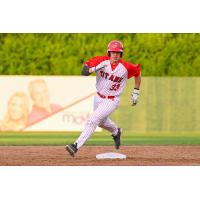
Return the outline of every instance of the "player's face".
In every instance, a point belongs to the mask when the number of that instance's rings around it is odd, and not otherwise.
[[[110,52],[110,59],[111,63],[115,63],[119,62],[119,61],[121,58],[121,53],[119,52]]]
[[[31,96],[34,102],[35,106],[39,107],[40,108],[46,108],[46,107],[49,103],[49,96],[48,89],[46,85],[42,83],[38,83],[37,85],[37,83],[33,85],[32,89]]]
[[[8,106],[8,111],[9,115],[12,120],[18,120],[22,118],[23,116],[24,103],[21,97],[17,97],[17,96],[13,98],[10,102]]]

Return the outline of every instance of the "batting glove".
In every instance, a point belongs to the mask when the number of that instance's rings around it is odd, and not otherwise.
[[[131,95],[132,106],[134,106],[138,103],[139,93],[140,90],[136,88],[134,88],[133,93]]]
[[[100,71],[98,70],[103,69],[107,66],[105,65],[100,64],[94,67],[90,68],[90,73]]]

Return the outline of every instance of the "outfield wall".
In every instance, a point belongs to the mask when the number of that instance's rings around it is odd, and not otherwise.
[[[0,130],[5,132],[5,130],[10,131],[9,127],[13,127],[12,131],[72,131],[82,131],[87,120],[93,110],[93,97],[95,94],[95,77],[71,76],[1,76],[0,79]],[[138,105],[134,107],[131,106],[130,95],[134,85],[134,79],[129,80],[121,98],[121,103],[117,110],[112,114],[111,118],[121,127],[130,132],[137,133],[158,133],[162,134],[169,133],[175,133],[200,134],[200,77],[142,77],[141,91]],[[38,79],[44,80],[47,87],[44,93],[43,97],[38,97],[42,103],[42,98],[46,98],[49,103],[54,104],[55,110],[51,113],[42,117],[38,116],[38,120],[25,123],[23,129],[20,125],[21,122],[13,125],[14,122],[5,117],[8,112],[8,103],[11,96],[17,92],[23,93],[27,96],[29,105],[29,114],[30,114],[34,103],[29,90],[30,83]],[[18,98],[10,108],[14,118],[19,117],[22,104]],[[38,96],[37,91],[35,96]]]
[[[133,107],[130,106],[130,96],[133,86],[134,80],[129,80],[126,88],[121,99],[121,104],[117,111],[112,115],[112,119],[121,126],[128,130],[132,131],[136,133],[143,133],[158,132],[162,134],[169,133],[186,133],[193,134],[200,133],[200,77],[142,77],[141,92],[139,102],[137,106]]]
[[[93,97],[96,92],[95,85],[95,77],[71,76],[0,76],[0,89],[1,93],[0,98],[0,131],[4,132],[11,131],[44,131],[48,132],[53,131],[82,131],[88,118],[91,114],[93,110]],[[97,131],[101,130],[99,127]]]

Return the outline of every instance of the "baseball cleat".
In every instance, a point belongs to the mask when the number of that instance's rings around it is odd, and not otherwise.
[[[118,128],[118,132],[117,135],[111,135],[113,138],[115,144],[115,148],[118,149],[119,149],[120,145],[120,140],[122,132],[122,128]]]
[[[67,144],[65,148],[72,157],[74,157],[76,152],[78,151],[77,147],[77,143],[73,144],[69,144],[68,146]]]

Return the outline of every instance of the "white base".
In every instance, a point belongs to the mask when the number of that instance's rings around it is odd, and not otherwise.
[[[106,153],[98,154],[96,155],[96,159],[126,159],[126,155],[118,153],[108,152],[110,153]]]

